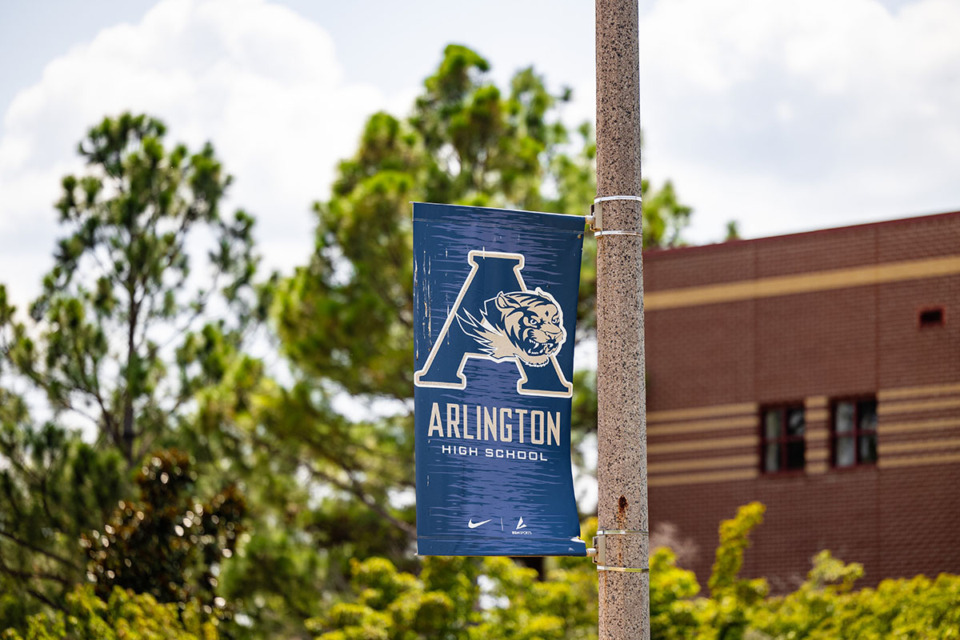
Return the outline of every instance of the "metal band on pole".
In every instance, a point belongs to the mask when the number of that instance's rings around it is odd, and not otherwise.
[[[602,230],[593,232],[595,237],[599,237],[616,235],[625,236],[631,236],[642,237],[642,232],[629,231],[619,230]]]
[[[649,535],[649,532],[645,530],[637,530],[622,529],[618,530],[597,530],[597,536],[618,535]]]
[[[604,202],[624,201],[634,201],[638,203],[642,203],[642,196],[638,195],[612,195],[595,198],[591,206],[590,213],[587,217],[587,221],[597,237],[604,235],[643,235],[639,232],[635,231],[603,230],[603,216],[602,214]]]
[[[593,548],[588,549],[588,553],[593,559],[598,571],[608,571],[628,573],[644,573],[649,571],[649,567],[645,565],[638,567],[614,566],[607,564],[606,541],[606,536],[648,536],[650,532],[643,530],[622,529],[610,530],[599,529],[593,540]]]

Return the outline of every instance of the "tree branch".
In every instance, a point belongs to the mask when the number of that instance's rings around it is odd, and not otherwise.
[[[23,571],[14,569],[5,564],[0,557],[0,572],[12,577],[22,580],[36,579],[40,580],[55,581],[65,586],[69,586],[73,583],[65,577],[40,571],[34,572]]]
[[[358,499],[371,510],[387,520],[396,527],[412,538],[416,538],[416,529],[408,523],[395,517],[378,504],[364,491],[362,486],[350,472],[345,471],[350,480],[349,484],[343,482],[329,474],[318,469],[313,464],[300,462],[305,466],[310,474],[327,482],[351,494]]]
[[[29,542],[25,541],[6,531],[0,529],[0,536],[7,538],[16,544],[20,546],[40,554],[78,571],[81,569],[70,560],[52,552],[41,548]]]
[[[254,438],[257,444],[276,456],[282,456],[292,463],[304,466],[311,475],[336,487],[352,495],[362,502],[365,506],[388,521],[394,526],[412,538],[416,538],[416,528],[392,515],[367,494],[362,486],[350,472],[344,469],[351,482],[348,483],[338,479],[332,475],[315,467],[312,463],[301,460],[296,456],[292,456],[281,451],[275,446],[270,444],[259,438]]]

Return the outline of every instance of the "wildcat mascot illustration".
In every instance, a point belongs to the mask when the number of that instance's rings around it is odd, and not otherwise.
[[[538,288],[532,291],[499,292],[497,296],[485,301],[479,320],[465,310],[456,317],[463,331],[477,341],[485,353],[497,361],[518,357],[524,363],[533,367],[543,367],[559,352],[566,338],[560,306],[552,296]]]

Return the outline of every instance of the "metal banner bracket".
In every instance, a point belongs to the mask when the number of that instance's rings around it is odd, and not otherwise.
[[[613,201],[632,201],[642,203],[642,197],[638,195],[614,195],[595,198],[590,210],[590,214],[587,219],[591,229],[596,237],[600,237],[604,235],[615,235],[642,236],[641,232],[636,231],[618,230],[605,230],[603,226],[603,203]]]
[[[593,539],[593,548],[587,549],[587,555],[592,558],[597,567],[597,571],[605,571],[635,573],[644,573],[649,572],[649,567],[627,567],[611,566],[607,565],[606,548],[605,538],[608,536],[647,536],[649,532],[641,530],[598,530],[596,535]]]

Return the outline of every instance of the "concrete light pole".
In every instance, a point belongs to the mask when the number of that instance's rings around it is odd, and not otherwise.
[[[641,174],[639,96],[638,0],[596,0],[597,120],[597,201],[594,224],[597,243],[598,437],[598,522],[599,636],[601,640],[649,639],[648,511],[647,504],[641,214]]]

